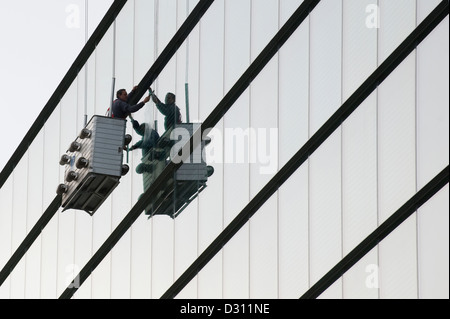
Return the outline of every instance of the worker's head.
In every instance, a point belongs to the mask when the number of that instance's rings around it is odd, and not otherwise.
[[[176,99],[175,94],[169,92],[169,93],[166,94],[165,100],[165,104],[171,104],[175,103]]]
[[[128,95],[126,90],[125,89],[121,89],[117,91],[116,96],[119,99],[123,101],[127,101],[127,99]]]

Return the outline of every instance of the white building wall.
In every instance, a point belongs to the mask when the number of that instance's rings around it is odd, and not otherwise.
[[[417,191],[448,164],[448,17],[432,33],[298,170],[266,203],[180,294],[179,298],[298,298]],[[292,36],[211,132],[212,142],[207,148],[208,162],[216,168],[206,190],[175,220],[160,215],[150,219],[142,215],[76,293],[74,298],[159,298],[274,175],[427,15],[440,2],[436,0],[323,0]],[[116,88],[130,89],[138,83],[198,2],[194,0],[130,0],[98,47],[7,182],[0,190],[0,266],[4,265],[54,197],[56,187],[63,179],[63,169],[58,166],[58,159],[83,126],[85,101],[89,115],[104,114],[110,102],[112,77],[116,76]],[[162,100],[168,91],[175,93],[185,120],[184,82],[188,77],[191,122],[203,121],[302,1],[296,0],[216,0],[191,34],[152,86]],[[448,185],[352,268],[323,294],[321,298],[448,298],[449,241],[448,218],[448,190]],[[92,218],[82,211],[58,212],[0,289],[0,298],[57,298],[129,211],[143,191],[141,177],[133,171],[140,162],[141,152],[130,153],[130,172]],[[150,102],[135,116],[140,122],[158,120],[159,133],[163,131],[163,119]],[[243,142],[246,150],[256,150],[256,161],[245,154],[243,163],[237,163],[243,152],[236,138],[238,132],[246,130],[249,134]],[[368,20],[376,8],[379,13],[379,21]],[[276,169],[265,174],[271,163]]]
[[[449,135],[446,131],[449,117],[449,96],[448,91],[449,79],[448,68],[449,58],[448,54],[449,42],[448,32],[449,22],[448,18],[429,36],[417,50],[417,133],[417,188],[422,187],[439,171],[439,167],[443,167],[449,163]],[[422,207],[417,215],[418,225],[417,233],[418,245],[418,298],[449,298],[449,285],[441,283],[448,283],[449,245],[448,219],[449,191],[448,185]],[[418,19],[422,18],[426,13],[432,10],[433,2],[422,1],[418,2]]]

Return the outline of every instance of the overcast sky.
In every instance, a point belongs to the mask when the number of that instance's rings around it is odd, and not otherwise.
[[[86,42],[85,0],[0,0],[0,11],[2,15],[0,22],[1,47],[0,54],[0,83],[4,96],[1,103],[2,123],[0,130],[3,142],[0,153],[0,171],[1,171],[57,87]],[[89,0],[87,30],[90,35],[110,6],[113,0]]]

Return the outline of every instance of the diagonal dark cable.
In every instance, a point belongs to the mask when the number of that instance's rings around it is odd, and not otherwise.
[[[393,214],[373,232],[349,253],[326,274],[299,298],[302,299],[310,299],[317,298],[321,294],[371,250],[401,224],[411,215],[415,212],[441,189],[449,183],[449,168],[448,166],[443,170],[425,186]]]
[[[101,40],[127,1],[128,0],[115,0],[95,30],[54,92],[17,148],[3,169],[0,174],[0,190],[25,153],[52,113],[59,104],[61,99],[65,94],[95,49],[97,45]]]
[[[448,1],[444,0],[436,8],[399,46],[349,98],[331,117],[306,143],[291,159],[264,187],[237,216],[178,279],[162,296],[163,299],[175,297],[198,273],[248,221],[253,215],[275,192],[308,158],[345,120],[389,75],[428,35],[448,14],[449,6]],[[209,119],[203,123],[209,122]]]
[[[207,10],[214,0],[201,0],[193,10],[172,40],[171,40],[152,67],[144,79],[149,78],[148,74],[152,74],[152,77],[157,77],[176,51],[179,46],[188,35]],[[4,267],[1,273],[0,279],[0,286],[5,279],[6,279],[23,256],[39,235],[48,222],[57,211],[60,205],[57,207],[55,206],[56,198],[53,202],[47,209],[42,218],[38,220],[33,229],[39,229],[39,232],[35,231],[29,233],[22,243]],[[144,87],[148,88],[150,84]],[[60,199],[58,203],[62,203]],[[145,81],[141,81],[142,84]],[[47,111],[51,113],[48,109]]]
[[[42,215],[35,225],[30,231],[24,240],[16,250],[9,260],[0,272],[0,286],[1,286],[28,250],[47,224],[58,210],[61,204],[61,196],[57,195],[53,200],[46,210]]]
[[[179,154],[183,154],[181,160],[186,159],[201,140],[196,137],[199,132],[203,133],[206,128],[215,126],[221,118],[250,84],[253,79],[257,76],[266,65],[320,1],[321,0],[305,0],[286,23],[283,26],[241,77],[208,117],[203,124],[200,130],[198,130],[186,145],[180,150]],[[64,299],[71,298],[76,291],[131,226],[139,216],[150,203],[152,197],[156,195],[164,186],[167,180],[172,177],[174,172],[182,165],[182,161],[175,160],[169,163],[163,171],[156,179],[151,188],[147,190],[104,243],[92,257],[76,277],[65,291],[61,294],[60,299]]]

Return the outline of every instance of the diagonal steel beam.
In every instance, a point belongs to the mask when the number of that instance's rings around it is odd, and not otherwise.
[[[146,192],[138,202],[88,262],[70,286],[61,294],[60,299],[71,298],[76,291],[90,275],[91,273],[120,239],[147,206],[156,190],[160,190],[166,180],[172,176],[172,172],[180,166],[182,162],[176,165],[173,164],[166,168],[152,185],[152,188]],[[192,11],[185,21],[146,74],[139,84],[131,103],[132,104],[141,98],[146,92],[150,86],[167,64],[190,33],[198,23],[214,1],[215,0],[200,0],[196,7]]]
[[[448,1],[444,0],[436,8],[396,49],[348,99],[330,118],[306,143],[289,161],[263,188],[208,247],[204,251],[193,263],[174,283],[162,296],[163,299],[174,298],[198,273],[249,220],[257,211],[276,191],[309,157],[353,112],[391,73],[431,32],[448,14],[449,6]]]
[[[316,298],[328,288],[347,271],[402,223],[440,190],[449,183],[449,166],[443,170],[401,207],[373,232],[349,253],[327,273],[319,280],[307,291],[299,299],[311,299]]]
[[[215,0],[201,0],[193,10],[179,30],[175,35],[155,62],[139,86],[144,88],[150,85],[143,84],[149,77],[153,80],[157,77],[176,52],[178,48],[213,2]],[[61,203],[61,199],[59,197],[59,205],[55,206],[57,202],[57,196],[55,199],[35,225],[33,229],[27,236],[4,267],[0,275],[0,286],[6,279],[23,256],[36,239],[47,224],[57,211]],[[80,55],[73,65],[79,66],[86,62],[91,53],[90,48],[95,49],[97,42],[101,39],[100,35],[104,35],[103,31],[106,32],[110,25],[119,13],[121,9],[126,2],[127,1],[115,1],[113,5],[88,42]],[[37,133],[40,130],[59,101],[51,99],[42,113],[48,114],[46,118],[40,116],[36,122],[41,123],[39,128],[35,122]],[[63,89],[67,84],[69,87],[71,82],[79,72],[73,73],[72,67],[61,85],[56,91],[54,95],[61,97],[65,92]],[[4,182],[8,178],[5,170],[1,174],[0,179],[5,178]],[[19,146],[18,150],[25,152],[27,150]],[[32,128],[30,131],[36,130]],[[32,231],[36,229],[40,231]],[[24,141],[28,140],[25,137]]]
[[[58,194],[39,219],[35,225],[30,231],[26,237],[14,253],[0,272],[0,286],[1,286],[34,242],[48,223],[58,210],[61,204],[62,197]]]
[[[305,0],[254,61],[240,78],[229,92],[217,106],[204,122],[202,126],[184,146],[179,152],[183,157],[176,158],[168,164],[152,185],[152,187],[147,190],[104,243],[83,268],[65,291],[61,294],[60,298],[63,299],[71,298],[78,288],[87,278],[131,226],[150,202],[152,197],[156,195],[164,186],[167,179],[171,177],[176,170],[181,166],[184,159],[188,158],[192,150],[196,148],[202,139],[196,138],[199,132],[203,133],[208,128],[214,127],[222,117],[245,90],[271,59],[320,1],[321,0]]]

